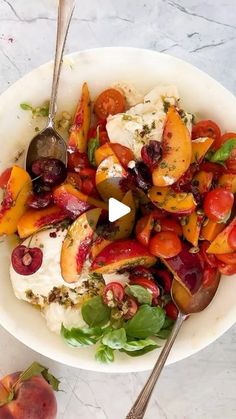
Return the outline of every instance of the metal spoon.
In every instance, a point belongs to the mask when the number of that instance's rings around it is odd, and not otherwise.
[[[49,107],[49,114],[47,124],[45,128],[32,139],[29,145],[26,157],[26,170],[29,171],[33,162],[39,158],[44,157],[51,157],[59,159],[66,165],[67,163],[67,153],[65,141],[58,133],[55,128],[54,121],[56,110],[56,104],[58,85],[61,69],[62,58],[66,39],[75,4],[75,0],[59,0],[57,27],[57,32],[56,49],[54,63],[53,80],[52,84],[51,97]]]
[[[126,417],[126,419],[143,419],[150,397],[157,381],[166,362],[168,356],[180,329],[185,319],[191,314],[199,312],[205,309],[211,302],[217,290],[219,283],[220,275],[216,275],[215,279],[209,287],[203,287],[194,295],[192,295],[174,278],[171,292],[172,298],[179,310],[179,314],[171,333],[166,342],[150,375],[147,381],[135,402],[132,408]]]

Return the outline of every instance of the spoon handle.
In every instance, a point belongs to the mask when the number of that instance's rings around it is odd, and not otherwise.
[[[126,417],[126,419],[141,419],[143,418],[150,398],[155,385],[159,377],[164,366],[170,351],[173,345],[179,331],[184,321],[187,316],[179,312],[178,317],[170,334],[163,348],[153,369],[147,381],[139,395],[130,411]]]
[[[49,108],[49,114],[48,121],[49,125],[53,126],[53,123],[56,110],[56,101],[58,88],[58,84],[61,68],[62,58],[66,39],[70,23],[74,9],[75,5],[75,0],[59,0],[57,27],[56,51],[55,53],[54,66],[52,87],[50,103]]]

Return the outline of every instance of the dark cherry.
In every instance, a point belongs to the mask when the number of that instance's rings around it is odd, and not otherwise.
[[[67,171],[65,166],[63,162],[61,160],[52,158],[41,158],[36,160],[32,163],[31,170],[34,176],[41,176],[41,179],[44,184],[53,186],[62,183],[65,179],[67,175]]]
[[[163,289],[165,294],[171,293],[170,292],[172,284],[172,275],[169,271],[160,269],[161,270],[157,270],[157,272],[155,278],[160,285],[161,285]]]
[[[30,208],[39,209],[44,208],[50,205],[51,204],[53,204],[53,196],[51,192],[43,192],[36,194],[32,194],[28,199],[27,204]]]
[[[43,254],[40,248],[29,248],[23,245],[18,245],[13,251],[11,257],[12,266],[17,273],[21,275],[31,275],[34,273],[41,267],[43,258]]]
[[[151,140],[148,144],[142,147],[141,152],[141,156],[143,161],[147,166],[152,168],[154,166],[157,164],[161,157],[161,143],[157,141],[153,140]]]
[[[89,167],[90,165],[87,153],[82,153],[78,151],[70,150],[69,149],[68,156],[68,171],[72,171],[79,172],[81,168]]]

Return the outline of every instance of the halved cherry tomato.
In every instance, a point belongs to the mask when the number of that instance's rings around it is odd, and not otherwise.
[[[178,310],[175,304],[171,301],[172,302],[167,303],[164,308],[166,312],[166,315],[173,320],[176,320],[178,316],[179,311]]]
[[[125,295],[124,288],[120,283],[116,282],[110,282],[110,283],[106,285],[103,291],[103,299],[104,303],[110,307],[115,307],[120,303],[123,301]]]
[[[234,226],[230,232],[228,236],[228,243],[230,247],[234,250],[236,250],[236,226]]]
[[[82,186],[82,181],[80,176],[79,173],[73,172],[68,172],[66,180],[66,182],[71,184],[76,188],[79,190],[81,190]]]
[[[208,267],[204,269],[203,276],[203,286],[206,287],[211,286],[214,281],[217,274],[217,268],[215,268],[208,266]]]
[[[125,299],[124,305],[127,310],[127,312],[125,309],[124,319],[128,320],[129,319],[133,317],[136,313],[138,309],[138,305],[136,301],[131,297],[127,296]]]
[[[78,151],[77,151],[70,153],[69,151],[68,154],[68,170],[71,171],[79,172],[81,168],[89,167],[90,165],[87,153],[81,153]]]
[[[221,261],[226,264],[233,265],[231,264],[236,264],[236,252],[232,252],[234,253],[222,254],[218,254],[216,255],[217,259]]]
[[[136,237],[139,242],[145,246],[148,246],[152,229],[154,225],[153,220],[152,214],[148,214],[139,219],[136,225],[135,230]]]
[[[111,143],[110,146],[124,168],[127,168],[128,164],[131,160],[134,160],[134,156],[133,151],[129,148],[122,145],[118,143]]]
[[[234,201],[234,195],[230,191],[223,188],[217,188],[207,193],[207,194],[204,200],[204,211],[208,218],[214,222],[223,222],[227,220],[230,214]]]
[[[135,278],[130,281],[130,285],[139,285],[143,287],[148,289],[152,294],[152,296],[153,300],[154,300],[159,297],[160,293],[160,291],[158,287],[155,283],[155,282],[145,277],[141,277],[135,279]]]
[[[6,168],[8,169],[4,170],[0,176],[0,187],[1,189],[6,188],[7,184],[11,174],[12,168]]]
[[[209,246],[210,246],[210,242],[206,241],[203,241],[200,245],[200,254],[202,257],[204,261],[204,263],[208,265],[212,268],[218,267],[217,266],[217,260],[215,255],[206,252]]]
[[[236,148],[234,148],[231,153],[229,158],[227,159],[225,163],[228,171],[231,173],[236,174]]]
[[[170,293],[171,288],[172,284],[172,276],[170,272],[166,270],[162,269],[164,270],[158,270],[157,273],[157,281],[160,282],[166,294]]]
[[[219,127],[214,121],[210,120],[202,120],[195,124],[192,129],[192,140],[196,139],[200,137],[209,137],[214,139],[214,143],[212,144],[212,148],[219,148],[219,146],[221,138],[221,131]]]
[[[97,98],[94,104],[94,111],[98,118],[102,119],[106,118],[110,115],[113,115],[119,113],[124,112],[125,108],[125,97],[120,91],[113,88],[111,88],[102,92]]]
[[[129,275],[129,280],[131,281],[136,279],[142,277],[150,279],[154,279],[153,275],[150,269],[143,266],[137,266],[132,269]]]
[[[218,264],[218,270],[219,270],[221,274],[226,275],[232,275],[236,274],[236,264],[227,264],[223,262],[219,261]]]
[[[177,220],[169,218],[164,218],[160,220],[159,225],[162,231],[166,231],[175,232],[178,236],[182,236],[183,233],[182,228],[180,224]],[[158,233],[160,230],[158,229],[157,229]],[[155,227],[154,228],[155,230]]]
[[[149,248],[150,251],[153,255],[164,258],[168,258],[173,257],[180,253],[182,246],[181,242],[177,234],[173,232],[168,231],[164,231],[164,232],[157,233],[154,237],[152,237],[150,241]]]

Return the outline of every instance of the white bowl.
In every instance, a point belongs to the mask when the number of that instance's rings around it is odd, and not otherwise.
[[[74,111],[80,92],[82,82],[87,81],[93,97],[103,89],[117,81],[132,82],[142,92],[146,92],[158,84],[177,84],[185,109],[194,113],[203,118],[210,118],[218,122],[223,130],[236,131],[236,98],[216,81],[194,67],[176,58],[152,51],[132,48],[103,48],[84,51],[65,57],[61,78],[58,101],[58,111]],[[104,365],[95,361],[93,348],[74,349],[67,346],[60,337],[50,332],[39,312],[26,303],[17,300],[13,293],[9,276],[9,263],[10,253],[8,244],[0,243],[1,282],[0,287],[0,324],[9,332],[19,340],[34,350],[50,358],[68,365],[94,371],[115,372],[128,372],[148,370],[154,365],[159,352],[155,351],[138,358],[133,358],[117,352],[115,363]],[[19,151],[23,150],[34,135],[36,125],[42,127],[43,121],[32,121],[30,113],[20,109],[19,104],[28,101],[36,106],[49,98],[52,73],[52,63],[48,63],[31,72],[16,83],[0,96],[0,136],[1,142],[0,171],[12,164]],[[211,305],[203,312],[193,316],[184,324],[168,359],[168,363],[173,363],[195,353],[215,340],[234,324],[236,317],[236,282],[234,277],[223,277],[218,292]]]

